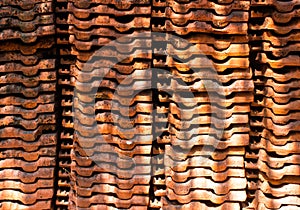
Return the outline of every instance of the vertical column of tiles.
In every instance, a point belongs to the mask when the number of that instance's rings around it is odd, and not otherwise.
[[[240,209],[246,202],[246,180],[244,166],[245,147],[249,144],[249,122],[250,104],[253,99],[253,82],[248,60],[249,50],[247,33],[248,27],[248,13],[250,6],[250,1],[192,1],[168,0],[164,2],[155,2],[159,7],[154,14],[157,21],[153,18],[151,30],[159,32],[166,32],[165,47],[162,52],[166,54],[165,58],[153,59],[153,66],[168,70],[158,74],[159,102],[167,104],[167,127],[165,131],[169,134],[164,153],[165,191],[161,197],[163,209],[208,209],[212,208],[221,209]]]
[[[127,2],[98,0],[92,1],[70,1],[68,5],[70,13],[68,17],[71,48],[71,54],[76,56],[76,62],[71,67],[71,73],[76,78],[73,84],[75,89],[74,94],[74,148],[71,152],[72,163],[71,168],[74,179],[71,183],[72,188],[69,199],[69,208],[110,209],[147,209],[149,201],[149,194],[151,171],[152,119],[152,99],[151,82],[152,74],[150,69],[151,65],[151,49],[150,20],[151,8],[150,1],[131,1]]]
[[[55,103],[56,79],[54,38],[55,31],[52,1],[5,1],[0,1],[0,98],[0,112],[1,116],[0,123],[0,197],[1,209],[36,209],[43,208],[50,209],[52,205],[52,199],[54,195],[54,175],[57,137],[56,128]]]
[[[298,209],[300,188],[299,178],[299,76],[299,65],[300,61],[299,52],[299,27],[300,19],[298,14],[300,5],[298,1],[280,1],[267,0],[263,1],[252,1],[250,26],[253,68],[254,72],[255,94],[255,101],[252,106],[251,117],[251,134],[250,151],[246,157],[249,160],[245,166],[253,170],[251,175],[253,179],[252,183],[249,183],[249,188],[252,192],[249,200],[251,209]]]

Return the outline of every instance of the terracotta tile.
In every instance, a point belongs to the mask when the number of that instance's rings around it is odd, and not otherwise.
[[[165,153],[172,157],[172,159],[177,160],[185,160],[191,157],[195,157],[200,156],[206,157],[208,156],[214,160],[219,161],[226,159],[229,156],[234,156],[232,155],[239,156],[243,156],[245,153],[245,148],[243,147],[229,147],[224,150],[219,150],[211,146],[206,145],[202,146],[196,146],[196,145],[189,149],[184,149],[176,146],[170,145],[165,145]]]
[[[36,161],[41,157],[55,157],[56,153],[56,149],[53,145],[52,147],[45,147],[39,148],[39,150],[32,152],[25,152],[21,150],[11,149],[3,150],[3,151],[0,155],[0,159],[15,158],[21,158],[26,161],[30,162],[32,161]]]
[[[11,72],[21,72],[26,76],[33,76],[37,74],[39,70],[47,70],[54,69],[55,65],[55,59],[42,59],[34,66],[25,66],[21,64],[13,62],[9,62],[7,59],[5,64],[0,65],[0,72],[10,73]]]
[[[12,201],[18,201],[22,203],[20,204],[33,204],[37,201],[40,200],[51,199],[53,195],[53,189],[38,189],[36,192],[32,193],[25,193],[27,194],[14,190],[2,190],[0,193],[1,200]],[[38,199],[41,198],[43,199]]]
[[[69,3],[68,6],[68,11],[69,11],[74,14],[75,17],[83,19],[85,18],[89,18],[91,14],[112,14],[115,16],[123,16],[121,17],[135,15],[133,16],[140,15],[150,15],[151,13],[151,9],[150,4],[142,4],[140,5],[136,4],[132,7],[129,8],[125,10],[120,10],[119,11],[118,6],[116,10],[113,5],[119,6],[117,5],[119,4],[100,4],[93,7],[87,8],[78,8],[73,4],[77,4],[75,0],[75,3]],[[134,2],[132,1],[128,1],[128,3],[132,4]],[[79,1],[78,4],[79,4],[84,1]],[[100,3],[102,2],[98,2],[96,3]]]
[[[177,48],[177,46],[173,46],[176,44],[171,43],[167,43],[166,49],[160,51],[155,49],[154,48],[154,53],[163,55],[165,52],[169,56],[175,56],[183,60],[187,59],[200,53],[202,55],[211,56],[215,59],[220,60],[224,60],[228,58],[229,57],[233,57],[248,56],[249,54],[249,46],[246,44],[242,43],[236,44],[238,43],[230,43],[229,45],[223,44],[223,47],[220,43],[215,43],[215,45],[212,43],[213,46],[210,45],[205,43],[199,44],[190,44],[187,49]]]
[[[1,204],[1,208],[6,209],[24,209],[29,208],[36,209],[47,208],[51,208],[51,200],[48,200],[44,201],[38,201],[31,205],[24,205],[16,202],[6,201],[2,201]]]
[[[186,160],[182,161],[178,161],[174,160],[170,156],[166,156],[165,159],[165,164],[172,168],[172,170],[176,171],[177,172],[182,172],[186,171],[188,167],[191,167],[195,168],[200,167],[209,168],[216,172],[223,172],[228,168],[232,167],[239,168],[243,167],[244,163],[243,158],[242,156],[229,156],[225,159],[221,161],[214,161],[209,159],[209,158],[197,156],[191,157]]]
[[[297,0],[293,0],[288,2],[280,2],[272,0],[268,0],[260,1],[251,0],[251,5],[256,6],[271,6],[275,7],[277,11],[282,13],[287,12],[289,12],[293,10],[295,6],[299,5],[299,2]]]
[[[2,181],[0,182],[0,186],[1,190],[11,189],[12,190],[19,190],[23,193],[25,194],[29,194],[33,193],[39,189],[40,188],[48,188],[48,190],[52,190],[50,189],[53,188],[54,184],[54,181],[51,179],[46,180],[44,179],[37,179],[36,182],[30,183],[26,183],[26,184],[19,181],[13,180],[8,180]]]
[[[0,167],[3,171],[4,168],[5,170],[11,168],[18,168],[22,169],[27,172],[33,172],[37,171],[39,167],[54,167],[55,165],[55,158],[53,157],[41,157],[36,161],[32,162],[28,162],[20,159],[8,158],[4,160],[0,160]]]
[[[150,176],[140,175],[135,175],[131,178],[129,179],[125,179],[119,178],[115,175],[114,175],[110,173],[104,172],[102,173],[98,173],[88,177],[77,176],[76,180],[79,188],[80,187],[85,188],[89,188],[100,183],[110,184],[112,185],[116,185],[119,189],[128,190],[132,189],[135,186],[148,186],[150,182]]]
[[[18,6],[22,8],[24,10],[30,10],[36,7],[37,4],[41,3],[41,0],[35,0],[28,2],[21,2],[17,0],[9,1],[10,0],[5,0],[0,3],[0,6]],[[43,0],[43,2],[53,2],[50,0]]]
[[[26,87],[35,87],[39,85],[39,83],[44,82],[49,82],[56,81],[56,72],[52,71],[47,71],[49,72],[40,72],[40,74],[36,76],[32,77],[26,77],[22,75],[13,73],[9,73],[4,76],[0,76],[0,84],[7,84],[20,83],[24,85]]]
[[[111,195],[107,195],[103,196],[103,194],[96,194],[90,197],[84,197],[73,195],[73,191],[70,197],[76,203],[76,207],[83,208],[87,208],[94,204],[112,204],[118,208],[125,208],[127,209],[135,205],[147,205],[150,199],[146,196],[138,195],[133,195],[132,198],[125,200],[121,200],[116,197]]]
[[[0,138],[19,138],[25,141],[25,142],[29,142],[36,141],[43,132],[48,131],[55,131],[55,125],[41,125],[36,129],[31,131],[28,131],[18,128],[11,127],[7,127],[0,129]]]
[[[225,16],[223,15],[217,15],[205,8],[205,6],[197,10],[191,10],[187,13],[181,14],[183,13],[177,13],[172,10],[172,7],[166,7],[163,11],[163,12],[159,10],[157,11],[156,12],[155,7],[152,12],[152,17],[158,17],[162,18],[169,19],[176,25],[184,25],[192,21],[210,22],[212,21],[214,25],[219,26],[223,24],[227,25],[225,24],[228,22],[247,22],[249,17],[246,11],[233,11],[229,14]],[[220,6],[218,5],[217,9]]]
[[[37,41],[38,37],[53,35],[55,34],[55,26],[53,25],[49,25],[45,26],[39,26],[35,31],[31,32],[23,32],[17,31],[10,29],[4,29],[0,35],[0,40],[13,40],[20,39],[25,43],[32,43]]]
[[[232,190],[239,190],[246,189],[246,185],[247,183],[245,178],[235,178],[231,177],[227,180],[221,183],[217,183],[210,179],[206,178],[201,178],[199,177],[190,179],[186,182],[181,183],[175,182],[173,181],[171,177],[167,177],[166,180],[166,187],[171,189],[178,195],[187,195],[194,190],[199,190],[197,189],[212,191],[214,194],[219,195],[227,194],[228,193]],[[239,183],[238,185],[236,184]]]
[[[19,180],[24,183],[33,183],[37,181],[37,179],[41,178],[42,179],[50,179],[52,180],[54,176],[54,168],[48,167],[39,167],[41,168],[37,168],[37,170],[32,172],[26,171],[26,172],[21,170],[13,169],[8,168],[4,170],[1,170],[0,175],[1,173],[1,180]]]
[[[134,185],[133,188],[132,188],[128,190],[120,189],[114,186],[115,185],[103,184],[96,184],[98,185],[94,185],[90,188],[84,188],[78,187],[76,188],[76,192],[77,196],[87,197],[91,197],[93,195],[91,194],[100,193],[106,194],[109,193],[113,193],[117,196],[116,197],[122,200],[126,200],[131,198],[135,195],[144,195],[145,197],[148,195],[149,191],[149,186],[141,185]]]
[[[16,19],[12,17],[2,17],[0,21],[0,29],[4,30],[5,29],[15,28],[13,29],[17,32],[16,28],[23,32],[32,32],[36,30],[39,26],[40,25],[53,25],[54,23],[54,15],[52,14],[50,15],[39,15],[35,17],[36,18],[32,20],[27,22],[28,21],[25,22],[18,19]]]
[[[171,0],[167,0],[167,6],[171,7],[176,13],[186,13],[191,9],[189,8],[207,9],[214,8],[214,9],[217,14],[224,15],[229,15],[232,11],[237,10],[245,10],[245,11],[249,10],[250,6],[250,2],[248,1],[241,1],[235,2],[237,1],[232,2],[232,4],[219,4],[208,0],[202,1],[194,1],[183,4],[180,4],[179,2]]]
[[[97,16],[95,19],[92,19],[88,21],[81,20],[77,19],[72,13],[69,16],[68,21],[73,24],[78,28],[83,30],[87,30],[93,26],[113,26],[117,31],[121,32],[125,32],[131,29],[132,28],[149,28],[150,26],[150,18],[146,17],[135,17],[133,16],[132,20],[126,23],[118,22],[118,19],[109,17],[108,15]]]
[[[207,200],[212,202],[213,203],[217,204],[221,204],[227,201],[233,201],[242,202],[246,200],[246,195],[245,191],[237,190],[233,190],[229,191],[229,193],[222,195],[216,195],[209,191],[205,190],[194,190],[189,193],[190,194],[184,195],[178,195],[174,193],[174,191],[168,188],[167,191],[167,195],[170,200],[176,200],[180,203],[182,204],[186,204],[192,202],[192,200]]]
[[[1,47],[0,51],[2,52],[13,51],[21,51],[22,54],[26,55],[30,55],[34,54],[40,50],[38,49],[48,49],[53,47],[55,43],[55,42],[54,38],[50,37],[44,38],[43,37],[38,39],[37,40],[34,44],[29,45],[23,44],[18,43],[14,41],[5,41],[7,40],[1,41]]]
[[[224,118],[224,117],[229,118],[236,113],[238,113],[242,115],[245,113],[249,113],[250,109],[250,106],[246,104],[234,104],[233,106],[227,107],[223,109],[219,108],[216,104],[200,104],[197,106],[188,108],[183,106],[184,105],[179,104],[179,106],[177,105],[173,102],[171,102],[169,106],[170,112],[171,113],[183,121],[188,120],[194,119],[201,115],[206,114],[212,114],[212,113],[216,114],[216,116]],[[167,112],[162,112],[161,110],[161,113],[169,113]]]
[[[19,106],[26,109],[31,109],[35,108],[40,104],[49,104],[54,103],[54,94],[39,94],[39,96],[35,98],[29,99],[19,97],[15,96],[6,96],[2,98],[1,97],[0,104],[1,107],[5,105],[8,106]]]
[[[119,10],[124,10],[128,9],[133,5],[150,5],[150,1],[148,0],[131,0],[125,3],[124,2],[120,2],[116,0],[111,1],[109,0],[97,0],[89,1],[83,0],[79,1],[75,0],[68,1],[73,3],[77,8],[83,8],[85,9],[90,7],[90,4],[94,3],[107,5],[111,4],[115,5],[115,7]]]
[[[299,204],[299,197],[297,196],[288,196],[281,198],[275,198],[277,199],[267,197],[264,193],[259,190],[256,193],[256,198],[254,201],[254,205],[257,206],[259,205],[268,208],[280,208],[284,205],[286,205],[295,206]],[[291,207],[290,209],[292,209]]]
[[[27,142],[13,137],[9,139],[3,139],[0,141],[0,145],[3,150],[14,149],[22,149],[26,155],[26,152],[30,152],[28,154],[37,150],[40,148],[45,147],[51,147],[51,148],[55,146],[57,142],[57,138],[55,133],[51,134],[43,134],[36,139],[36,141],[31,142]]]
[[[229,177],[234,177],[241,178],[245,177],[245,175],[244,168],[240,167],[241,168],[236,168],[228,167],[225,171],[221,172],[215,172],[212,170],[208,168],[198,167],[189,167],[186,171],[180,172],[174,171],[170,168],[166,168],[165,172],[166,176],[168,176],[172,178],[175,182],[185,182],[191,179],[199,177],[211,178],[213,181],[218,182],[222,182],[226,181]]]
[[[212,207],[211,204],[206,204],[205,202],[201,201],[202,202],[196,201],[192,201],[186,204],[180,204],[178,205],[174,204],[166,199],[167,198],[162,198],[163,206],[164,206],[163,209],[166,208],[171,209],[169,210],[174,210],[179,208],[183,210],[196,209],[206,210],[210,210],[212,208],[217,210],[234,209],[238,209],[240,208],[240,204],[237,202],[225,202],[219,205],[216,205]]]
[[[87,137],[76,135],[74,135],[74,141],[75,141],[79,142],[81,147],[86,148],[91,148],[95,146],[98,144],[104,143],[109,144],[114,144],[118,145],[119,148],[123,150],[133,150],[136,146],[141,145],[151,145],[153,140],[151,135],[137,135],[132,138],[127,138],[122,139],[121,137],[115,136],[111,134],[101,134],[100,138],[96,136],[97,137]]]

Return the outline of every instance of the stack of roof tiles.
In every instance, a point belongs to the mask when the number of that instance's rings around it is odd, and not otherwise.
[[[245,147],[248,143],[249,139],[248,113],[250,112],[250,103],[253,99],[253,82],[248,60],[249,50],[247,35],[248,14],[250,6],[250,1],[192,1],[168,0],[164,2],[154,2],[152,15],[153,19],[152,31],[167,32],[165,42],[156,44],[165,48],[166,53],[160,53],[158,49],[154,52],[156,56],[153,60],[154,67],[163,68],[170,73],[158,74],[158,112],[162,115],[158,120],[167,122],[166,127],[158,129],[161,134],[157,140],[164,153],[164,168],[154,181],[155,199],[153,206],[159,208],[178,209],[207,209],[211,208],[222,209],[240,209],[242,204],[246,199],[246,179],[244,171],[244,163]],[[188,45],[178,41],[170,33],[193,44]]]
[[[137,1],[126,3],[115,1],[107,1],[103,0],[93,1],[68,1],[69,15],[68,19],[71,49],[71,54],[76,56],[75,63],[70,68],[71,73],[76,79],[72,81],[76,88],[73,101],[74,106],[73,115],[75,116],[73,124],[76,131],[74,135],[74,148],[71,153],[71,189],[69,199],[69,208],[110,209],[146,209],[149,201],[150,175],[151,170],[150,161],[152,138],[152,92],[144,89],[151,86],[151,42],[149,33],[141,37],[131,37],[118,39],[119,37],[150,31],[150,20],[151,8],[150,1]],[[115,43],[107,46],[114,39]]]
[[[49,0],[0,0],[0,209],[136,209],[196,209],[243,210],[266,209],[295,210],[300,208],[300,123],[300,56],[300,0],[277,1],[272,0]]]
[[[300,94],[299,90],[300,78],[299,70],[300,62],[299,54],[300,48],[300,34],[299,29],[300,19],[299,15],[300,9],[300,1],[280,1],[267,0],[263,1],[252,1],[250,32],[252,51],[252,60],[254,76],[255,90],[255,99],[252,104],[251,117],[251,140],[246,157],[247,161],[245,165],[248,170],[248,186],[249,190],[248,199],[250,204],[248,209],[299,209],[300,201],[300,196],[299,143],[299,110],[299,98]]]
[[[5,0],[0,2],[0,112],[1,116],[0,123],[0,199],[1,209],[51,209],[54,193],[54,177],[56,150],[56,131],[55,102],[56,80],[54,39],[55,29],[52,1],[9,1]]]

